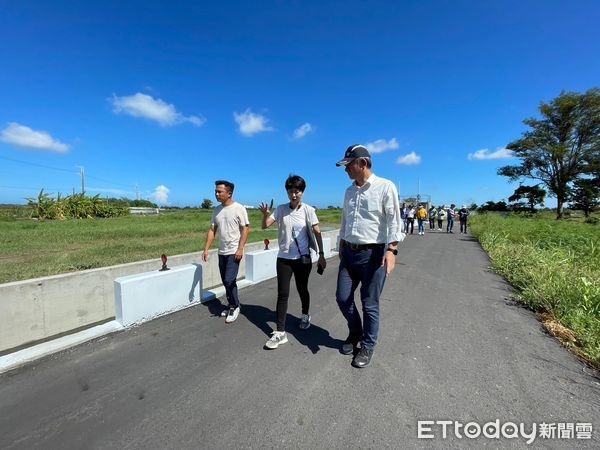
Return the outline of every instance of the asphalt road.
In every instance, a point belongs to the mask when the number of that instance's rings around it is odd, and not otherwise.
[[[510,423],[523,424],[528,435],[533,424],[551,423],[564,425],[563,438],[545,439],[538,435],[530,448],[600,448],[600,382],[591,371],[544,332],[532,313],[510,301],[511,290],[504,281],[488,270],[489,260],[477,242],[468,235],[437,233],[408,236],[400,248],[396,269],[388,279],[383,293],[380,338],[371,366],[363,370],[350,367],[351,356],[340,355],[338,348],[348,332],[334,299],[338,258],[331,259],[324,276],[310,275],[313,327],[299,331],[300,303],[296,292],[292,293],[288,318],[289,343],[271,352],[262,348],[273,326],[276,282],[272,280],[241,290],[242,314],[235,324],[225,325],[217,301],[201,305],[80,346],[0,376],[0,449],[48,449],[129,448],[133,449],[254,448],[528,448],[525,437],[504,438],[513,434]],[[431,425],[432,439],[418,439],[418,421],[442,421],[488,424],[487,433],[493,435],[496,427],[507,426],[498,438],[456,436],[452,423],[444,440],[441,425]],[[575,429],[569,439],[569,427],[591,422],[593,429],[590,440],[578,439]],[[478,429],[472,424],[468,431],[475,435]]]

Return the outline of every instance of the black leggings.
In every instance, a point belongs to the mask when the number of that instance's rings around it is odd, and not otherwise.
[[[408,234],[408,229],[410,226],[410,234],[413,234],[414,228],[414,218],[407,218],[407,227],[406,234]]]
[[[300,259],[290,260],[292,259],[278,258],[276,265],[278,292],[276,308],[277,322],[277,331],[285,331],[285,325],[287,312],[291,278],[293,273],[296,283],[296,287],[300,297],[302,305],[302,314],[308,314],[310,305],[310,297],[308,289],[308,280],[312,268],[312,264],[302,264]]]

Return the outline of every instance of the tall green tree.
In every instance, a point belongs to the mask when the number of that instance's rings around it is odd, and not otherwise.
[[[201,204],[201,208],[204,209],[209,209],[213,207],[213,203],[211,199],[205,198]]]
[[[532,186],[520,185],[515,191],[508,199],[511,202],[519,201],[523,199],[526,199],[530,209],[533,213],[535,210],[535,206],[539,204],[539,205],[543,205],[547,192],[543,189],[536,185]]]
[[[571,208],[576,209],[581,209],[584,213],[585,217],[589,217],[591,212],[600,205],[600,182],[597,180],[583,178],[578,180],[574,183],[574,187],[571,194]]]
[[[557,219],[563,219],[563,208],[569,197],[572,183],[583,175],[593,173],[597,169],[600,158],[600,89],[594,87],[583,94],[574,92],[562,92],[559,96],[548,103],[541,102],[539,109],[542,119],[528,118],[523,122],[530,127],[521,138],[508,144],[507,148],[513,151],[515,156],[521,160],[520,164],[501,167],[498,171],[499,175],[505,176],[514,181],[524,178],[539,180],[557,200]]]

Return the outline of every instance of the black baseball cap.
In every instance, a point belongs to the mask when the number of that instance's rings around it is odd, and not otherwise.
[[[344,166],[351,162],[355,159],[363,157],[370,158],[371,156],[369,152],[365,146],[359,144],[355,144],[348,147],[346,151],[343,159],[336,163],[336,166]]]

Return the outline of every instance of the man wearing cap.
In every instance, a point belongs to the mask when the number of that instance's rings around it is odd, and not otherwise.
[[[466,234],[467,232],[467,221],[470,214],[470,213],[465,204],[463,204],[461,209],[459,211],[460,231],[461,234]]]
[[[352,366],[360,368],[367,367],[370,363],[377,340],[379,328],[379,300],[386,278],[394,269],[398,243],[404,238],[401,227],[401,217],[396,186],[391,181],[373,175],[371,157],[367,149],[361,145],[351,145],[346,151],[344,157],[336,166],[344,166],[347,174],[355,182],[345,191],[339,249],[340,261],[336,294],[337,303],[348,324],[349,334],[341,349],[342,354],[351,354],[360,342],[360,349],[352,361]],[[354,299],[354,293],[359,284],[363,315],[362,323]]]

